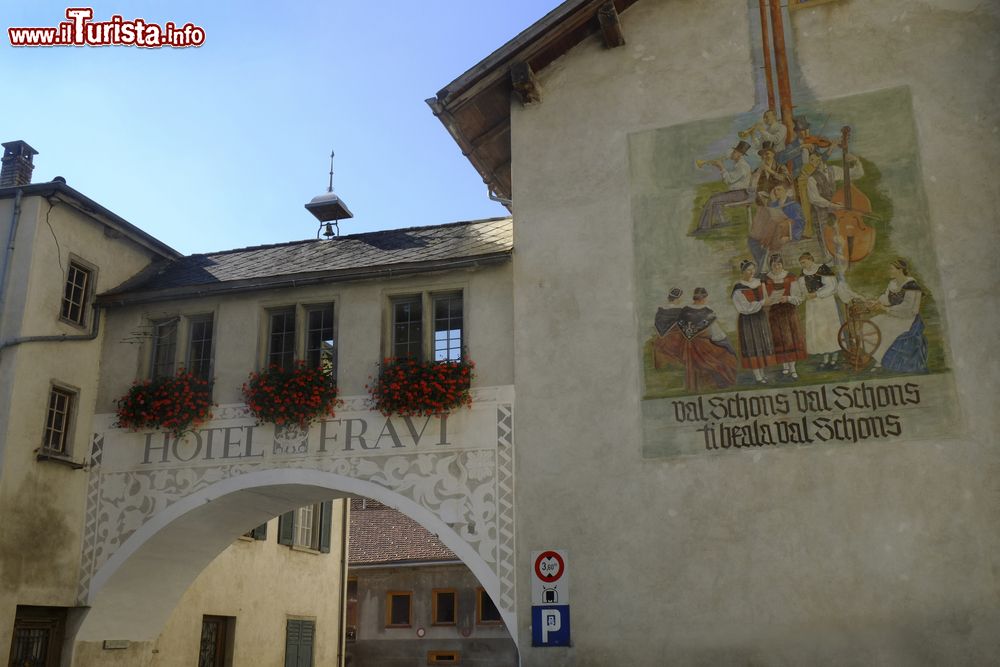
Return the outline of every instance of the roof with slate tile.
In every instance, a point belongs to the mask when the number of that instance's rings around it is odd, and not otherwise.
[[[505,261],[509,259],[513,245],[511,218],[490,219],[365,233],[320,240],[308,240],[192,255],[154,264],[125,283],[101,295],[97,301],[106,305],[144,302],[211,293],[243,291],[413,273]]]
[[[394,509],[370,499],[352,499],[350,517],[349,565],[353,566],[364,565],[389,565],[401,563],[453,561],[459,560],[440,540],[416,522]]]

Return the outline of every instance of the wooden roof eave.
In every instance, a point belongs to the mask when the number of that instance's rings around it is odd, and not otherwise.
[[[607,22],[600,9],[609,4],[609,0],[567,0],[439,91],[436,96],[426,101],[492,192],[504,199],[512,199],[510,179],[501,175],[511,160],[510,137],[510,106],[492,115],[482,113],[483,127],[478,128],[469,123],[464,124],[457,119],[458,114],[469,105],[489,96],[501,95],[508,99],[512,91],[511,68],[526,66],[532,72],[537,73],[591,34],[603,32],[607,41]],[[621,13],[637,0],[612,0],[613,8]],[[488,152],[492,152],[492,159],[483,156]],[[487,104],[478,108],[482,112]]]

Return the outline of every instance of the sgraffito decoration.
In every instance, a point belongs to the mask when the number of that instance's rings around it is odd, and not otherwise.
[[[247,473],[276,468],[323,471],[376,484],[427,509],[455,530],[499,579],[499,608],[514,613],[513,443],[512,439],[513,391],[511,386],[474,389],[472,409],[441,417],[389,417],[370,411],[367,397],[346,397],[334,418],[321,419],[307,428],[258,423],[244,404],[216,406],[212,421],[178,438],[168,432],[154,431],[137,433],[113,427],[114,415],[97,416],[92,448],[79,599],[81,605],[87,602],[94,573],[141,527],[175,502],[221,481]]]
[[[643,455],[655,457],[834,443],[855,443],[931,437],[955,433],[957,403],[948,357],[939,274],[923,187],[909,89],[898,88],[798,106],[792,124],[779,122],[774,111],[697,122],[630,135],[630,160],[639,317],[639,349],[644,370]]]

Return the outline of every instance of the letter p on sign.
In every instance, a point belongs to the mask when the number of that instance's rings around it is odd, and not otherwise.
[[[549,633],[558,633],[561,629],[562,625],[561,614],[558,609],[543,609],[541,613],[542,623],[542,644],[549,644]]]

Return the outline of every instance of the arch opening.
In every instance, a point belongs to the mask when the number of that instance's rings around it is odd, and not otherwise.
[[[323,471],[295,469],[270,469],[227,478],[181,499],[151,517],[123,543],[95,573],[89,587],[90,608],[76,636],[76,641],[97,642],[112,638],[149,642],[158,636],[181,597],[202,570],[246,530],[293,509],[333,498],[368,497],[403,513],[437,536],[469,569],[493,600],[499,599],[500,583],[495,571],[449,524],[419,504],[386,488],[370,482]],[[509,610],[499,609],[512,640],[517,641],[516,617]]]

